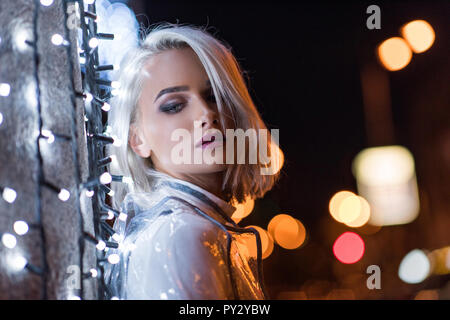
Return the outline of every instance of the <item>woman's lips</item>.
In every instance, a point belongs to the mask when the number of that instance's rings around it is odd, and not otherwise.
[[[201,146],[203,150],[204,149],[210,147],[214,147],[218,146],[223,145],[223,141],[221,140],[215,140],[215,139],[214,135],[211,140],[212,141],[207,141],[203,142]]]

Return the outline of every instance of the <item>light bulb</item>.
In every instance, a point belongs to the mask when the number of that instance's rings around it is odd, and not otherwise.
[[[98,240],[98,244],[97,242],[96,248],[101,251],[105,249],[106,247],[106,243],[104,241],[100,240],[99,242]]]
[[[106,112],[110,110],[111,107],[110,104],[109,104],[105,102],[102,107],[102,110],[106,111]]]
[[[54,1],[52,0],[40,0],[40,3],[44,6],[48,6],[52,5]]]
[[[57,46],[62,45],[64,41],[63,37],[59,34],[54,34],[51,38],[52,43]]]
[[[120,219],[118,220],[126,221],[127,219],[127,214],[126,214],[122,212],[120,213],[118,218]]]
[[[120,260],[120,258],[118,254],[112,254],[110,255],[109,255],[107,259],[109,263],[113,264],[117,264]]]
[[[16,237],[13,235],[8,233],[4,233],[6,234],[3,234],[2,239],[1,239],[4,246],[8,248],[12,249],[16,246],[17,242]]]
[[[69,191],[65,189],[61,189],[60,193],[58,195],[59,199],[63,201],[67,201],[68,200],[70,196],[70,192]]]
[[[29,229],[29,228],[28,224],[24,221],[18,220],[20,221],[16,221],[13,226],[15,232],[19,235],[23,235],[27,233]]]
[[[7,83],[0,83],[0,96],[5,96],[5,97],[9,95],[10,93],[10,85]]]
[[[112,182],[112,178],[110,174],[108,172],[104,172],[100,177],[100,183],[104,184],[108,184]]]
[[[90,39],[88,45],[89,43],[89,47],[94,48],[98,46],[99,42],[99,40],[95,37],[94,37]]]
[[[15,200],[17,195],[16,191],[10,188],[6,187],[5,187],[3,191],[2,195],[5,201],[10,202],[8,203],[13,203]]]

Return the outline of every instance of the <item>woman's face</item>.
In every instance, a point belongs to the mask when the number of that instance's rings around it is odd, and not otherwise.
[[[137,127],[131,126],[130,135],[130,146],[140,156],[146,158],[150,156],[155,169],[178,177],[187,174],[197,174],[218,172],[226,169],[226,163],[225,147],[217,142],[208,147],[196,146],[199,139],[211,128],[219,130],[223,138],[225,131],[221,128],[219,116],[213,92],[210,86],[208,77],[199,59],[191,48],[169,50],[148,59],[145,68],[147,75],[144,79],[141,95],[138,102]],[[190,153],[189,163],[176,163],[186,152]],[[212,157],[217,156],[216,152],[221,153],[224,161],[210,164]],[[172,133],[181,133],[186,136],[175,135],[172,140]],[[175,90],[163,90],[174,87],[180,87]],[[193,160],[196,153],[197,161]],[[198,121],[195,127],[193,121]]]

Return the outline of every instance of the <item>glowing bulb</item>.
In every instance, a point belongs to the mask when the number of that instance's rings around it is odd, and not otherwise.
[[[119,220],[126,221],[127,219],[127,214],[126,214],[122,212],[119,214]]]
[[[133,182],[132,178],[127,176],[125,176],[122,178],[122,182],[129,184],[132,184]]]
[[[2,195],[5,201],[10,202],[8,203],[13,203],[15,200],[17,195],[16,191],[10,188],[6,187],[5,187],[3,191]]]
[[[6,234],[3,234],[2,239],[1,239],[4,246],[11,249],[15,247],[17,243],[16,237],[13,235],[8,233],[4,233]]]
[[[16,221],[13,226],[15,232],[19,235],[23,235],[27,233],[29,229],[29,228],[28,224],[24,221],[18,220],[20,221]]]
[[[427,278],[430,272],[430,262],[426,254],[422,250],[416,249],[410,252],[404,257],[399,266],[398,275],[402,281],[413,284],[421,282]]]
[[[59,199],[63,201],[67,201],[68,200],[70,196],[70,192],[69,191],[65,189],[61,189],[60,193],[58,195]]]
[[[120,90],[116,88],[115,88],[111,90],[111,94],[114,96],[118,96],[120,94]]]
[[[99,42],[99,40],[95,37],[94,37],[90,39],[88,45],[89,43],[89,47],[94,48],[98,46]]]
[[[98,244],[97,242],[96,248],[101,251],[105,249],[106,247],[106,243],[104,241],[100,240],[99,242],[98,240]]]
[[[112,179],[112,177],[108,172],[104,172],[100,177],[100,183],[104,184],[108,184],[111,183]]]
[[[81,64],[85,64],[86,62],[86,58],[84,57],[79,57],[79,63]]]
[[[96,269],[92,268],[91,270],[90,268],[91,276],[94,278],[96,278],[98,274],[98,271]]]
[[[55,138],[51,131],[46,129],[43,129],[42,131],[42,135],[46,137],[47,137],[47,142],[50,144],[54,142],[55,140]]]
[[[115,296],[114,296],[109,300],[119,300],[119,298]]]
[[[91,93],[86,93],[86,97],[85,100],[88,104],[89,103],[93,100],[93,97]]]
[[[9,95],[10,93],[10,85],[6,83],[0,83],[0,96],[5,96],[5,97]]]
[[[110,220],[114,218],[114,214],[113,211],[109,210],[108,209],[108,213],[107,220]]]
[[[64,41],[63,37],[59,34],[54,34],[51,38],[52,43],[57,46],[62,45]]]
[[[120,64],[114,64],[113,67],[114,70],[120,70]]]
[[[94,195],[94,191],[92,190],[86,190],[85,194],[86,194],[87,197],[92,197]]]
[[[112,254],[110,255],[109,255],[107,259],[109,263],[113,264],[117,264],[120,260],[120,258],[118,254]]]
[[[7,255],[6,259],[6,263],[10,271],[17,272],[18,272],[24,269],[26,266],[28,262],[27,261],[22,255],[18,254],[14,254],[12,255]]]
[[[44,6],[49,6],[53,4],[53,0],[40,0],[40,3]]]
[[[103,110],[107,112],[111,109],[111,108],[110,104],[109,104],[105,102],[102,107],[102,111]]]

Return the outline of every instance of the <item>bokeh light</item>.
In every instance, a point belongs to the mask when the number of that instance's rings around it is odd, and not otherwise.
[[[421,282],[427,278],[430,272],[431,265],[429,260],[426,254],[422,250],[418,249],[414,249],[405,256],[402,260],[399,266],[398,275],[401,280],[407,283],[415,284]]]
[[[340,217],[340,207],[342,203],[345,199],[349,197],[356,196],[353,192],[344,190],[345,191],[340,191],[333,195],[334,196],[330,199],[329,206],[329,211],[332,217],[337,221],[342,223],[343,222]]]
[[[397,71],[402,69],[408,65],[412,57],[412,53],[410,48],[407,43],[403,38],[399,37],[393,37],[386,40],[379,45],[378,50],[378,56],[382,64],[387,70],[392,71]]]
[[[423,20],[416,20],[406,24],[401,28],[401,32],[403,37],[407,42],[415,53],[421,53],[427,50],[431,47],[435,40],[435,33],[431,25],[427,21]]]
[[[349,196],[342,200],[339,207],[338,212],[338,216],[340,221],[344,223],[347,223],[357,219],[360,214],[362,207],[361,201],[359,199],[356,195],[351,195],[353,196]]]
[[[420,206],[418,194],[418,189],[415,171],[414,159],[410,151],[404,147],[395,145],[396,146],[385,146],[369,148],[362,150],[355,158],[352,165],[352,170],[357,182],[358,193],[367,200],[370,205],[370,217],[368,223],[379,226],[405,224],[413,221],[419,213]]]
[[[365,245],[363,239],[357,234],[353,232],[345,232],[336,239],[333,246],[333,252],[336,258],[341,262],[345,264],[352,264],[357,262],[363,257],[365,249]]]
[[[258,232],[260,236],[261,242],[262,259],[264,259],[268,257],[272,253],[274,246],[273,240],[271,236],[267,231],[260,227],[255,225],[250,225],[245,228],[255,228]],[[247,240],[247,244],[249,248],[249,253],[252,255],[256,256],[257,251],[256,242],[252,236],[248,242]]]
[[[306,236],[306,230],[302,223],[298,220],[289,215],[285,214],[279,214],[272,218],[268,225],[267,229],[269,233],[277,244],[286,249],[296,249],[304,243]]]
[[[353,228],[357,228],[361,227],[367,223],[369,221],[370,217],[370,206],[366,199],[360,196],[356,196],[360,202],[360,209],[358,213],[358,215],[355,219],[348,222],[345,222],[346,225]]]
[[[246,217],[253,211],[254,207],[254,199],[250,198],[251,197],[246,197],[243,203],[236,203],[235,199],[232,199],[231,204],[236,207],[236,209],[232,216],[233,221],[237,223],[239,223],[242,219]]]

